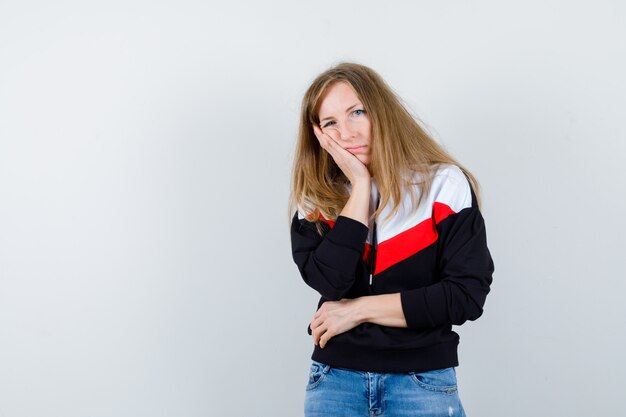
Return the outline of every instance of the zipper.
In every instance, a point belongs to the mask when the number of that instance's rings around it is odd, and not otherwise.
[[[376,221],[374,218],[372,242],[372,247],[369,266],[369,285],[372,285],[374,269],[375,269],[375,263],[377,248],[377,235],[376,237],[377,231]],[[379,206],[380,200],[380,193],[377,198],[376,209],[377,210]]]

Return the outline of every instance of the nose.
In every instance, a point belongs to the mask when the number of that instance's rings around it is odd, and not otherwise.
[[[339,132],[341,140],[346,141],[351,140],[353,139],[355,135],[355,131],[353,127],[351,126],[349,120],[348,122],[342,123],[336,128]]]

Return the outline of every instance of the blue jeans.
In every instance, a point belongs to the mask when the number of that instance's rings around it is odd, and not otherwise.
[[[465,413],[459,397],[456,378],[456,369],[452,367],[423,372],[391,373],[379,373],[358,371],[334,367],[312,360],[305,393],[304,412],[305,417],[370,417],[377,416],[400,417],[466,417]]]

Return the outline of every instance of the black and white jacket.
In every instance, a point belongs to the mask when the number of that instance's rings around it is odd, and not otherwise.
[[[436,168],[431,191],[422,201],[417,210],[411,210],[410,194],[403,193],[402,206],[395,216],[379,224],[366,225],[349,217],[339,216],[334,222],[323,217],[324,236],[318,234],[313,223],[307,220],[301,207],[294,214],[291,227],[291,238],[293,258],[305,283],[321,294],[318,307],[325,301],[399,292],[407,328],[384,326],[367,322],[331,338],[323,349],[315,345],[311,359],[337,367],[372,372],[416,372],[458,366],[457,346],[460,338],[451,327],[481,317],[486,297],[490,290],[494,264],[488,249],[484,220],[477,206],[474,191],[460,167],[449,164],[439,164]],[[377,186],[373,177],[370,214],[375,210],[378,196]],[[392,207],[391,203],[383,209],[380,219],[384,219]],[[373,273],[370,280],[370,261],[375,251]]]

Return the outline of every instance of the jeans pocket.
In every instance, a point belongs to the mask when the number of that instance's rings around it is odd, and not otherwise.
[[[448,368],[445,368],[421,372],[409,372],[412,381],[419,387],[426,390],[450,394],[455,394],[457,391],[456,371],[453,366]]]
[[[310,366],[308,382],[306,388],[308,390],[312,389],[320,385],[330,370],[330,365],[319,362],[313,360]]]

